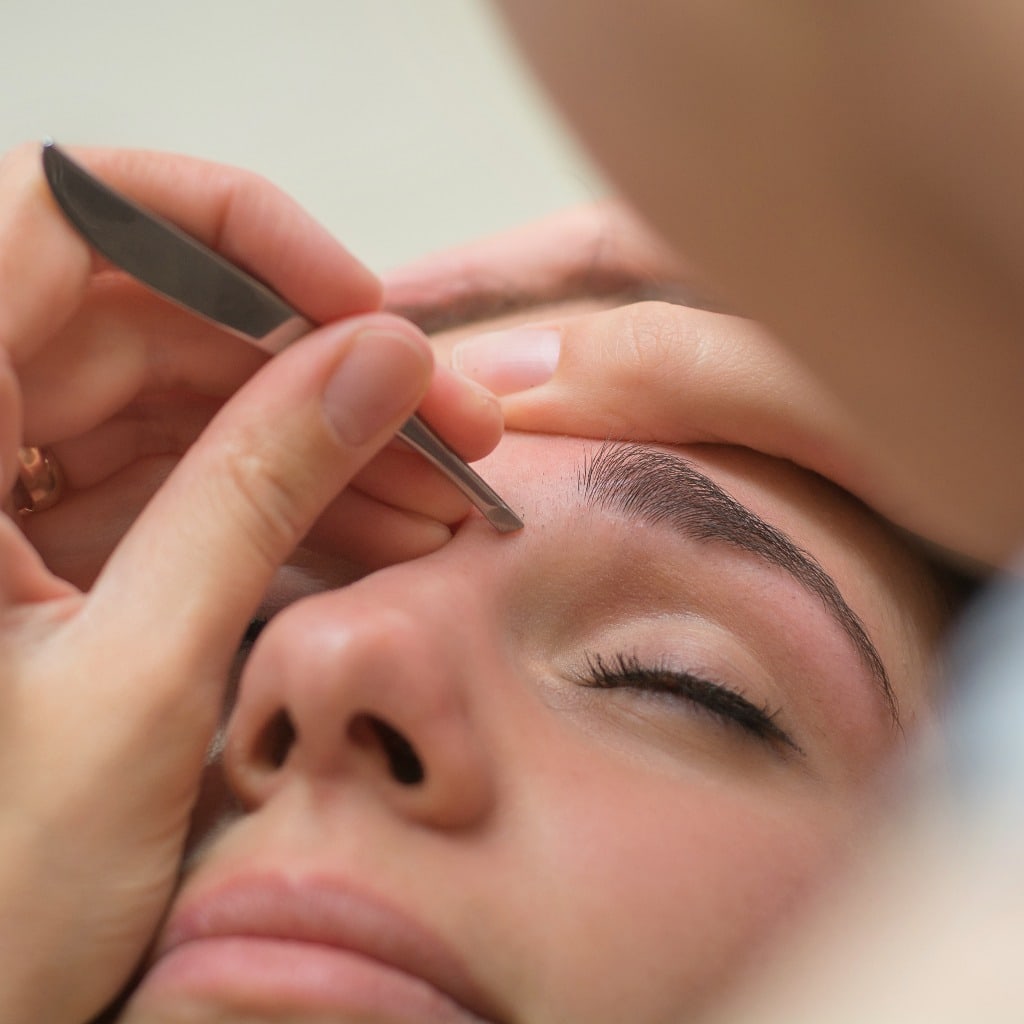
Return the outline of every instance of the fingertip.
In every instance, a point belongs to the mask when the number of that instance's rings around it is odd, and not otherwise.
[[[454,347],[451,359],[453,368],[468,378],[485,387],[496,395],[505,396],[540,386],[551,379],[557,368],[561,351],[562,339],[560,330],[550,327],[518,327],[512,329],[482,334],[460,342]]]
[[[462,458],[471,461],[487,455],[499,442],[504,430],[504,414],[498,397],[478,383],[442,365],[438,365],[429,390],[419,407],[423,417]]]
[[[323,406],[327,419],[340,441],[354,447],[360,447],[368,443],[422,396],[428,386],[433,365],[433,356],[425,336],[411,324],[394,317],[365,318],[354,330],[349,324],[338,325],[337,332],[348,335],[343,356],[335,368],[323,391]]]

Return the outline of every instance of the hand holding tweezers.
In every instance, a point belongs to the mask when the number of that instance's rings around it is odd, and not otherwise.
[[[107,259],[161,295],[230,330],[273,355],[315,326],[265,285],[184,232],[100,182],[51,141],[43,147],[44,172],[55,199],[78,232]],[[472,502],[499,532],[512,532],[524,526],[520,518],[469,465],[451,450],[418,416],[412,416],[401,428],[397,435],[437,467]]]

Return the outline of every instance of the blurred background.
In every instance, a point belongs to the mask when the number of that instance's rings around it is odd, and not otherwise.
[[[65,144],[87,143],[179,151],[249,168],[263,174],[298,199],[373,269],[380,271],[421,254],[504,228],[601,194],[606,190],[533,84],[486,0],[110,0],[0,0],[0,149],[48,135]]]

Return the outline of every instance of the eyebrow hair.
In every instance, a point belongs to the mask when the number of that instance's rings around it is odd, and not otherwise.
[[[653,300],[700,307],[700,301],[680,286],[614,277],[591,277],[577,275],[548,290],[535,287],[516,289],[506,282],[498,281],[447,297],[442,305],[432,301],[421,304],[388,303],[387,310],[413,322],[428,335],[485,323],[494,319],[519,313],[541,315],[547,310],[562,303],[585,299],[605,299],[618,305]]]
[[[709,295],[692,284],[679,280],[666,279],[638,268],[601,262],[596,251],[591,262],[583,261],[573,271],[551,281],[532,280],[524,284],[494,274],[453,289],[440,302],[435,297],[402,303],[385,300],[386,310],[413,322],[428,335],[483,324],[494,319],[518,314],[538,316],[564,303],[587,299],[604,300],[620,305],[649,301],[660,301],[706,311],[743,315],[719,297]]]
[[[789,574],[807,591],[820,600],[828,614],[848,636],[877,685],[894,723],[899,724],[898,703],[887,671],[859,616],[848,605],[834,581],[815,558],[780,530],[761,519],[683,457],[643,445],[606,442],[580,469],[578,482],[581,495],[592,504],[653,525],[667,525],[687,537],[700,541],[721,541],[752,554]]]

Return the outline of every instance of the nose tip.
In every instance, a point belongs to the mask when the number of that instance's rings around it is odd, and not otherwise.
[[[432,628],[412,611],[356,601],[353,593],[341,591],[306,601],[278,617],[265,632],[244,673],[227,734],[225,765],[229,781],[243,805],[258,807],[285,786],[305,782],[369,786],[393,808],[420,821],[444,827],[463,826],[485,813],[492,795],[491,765],[467,684],[479,676],[451,629]]]

